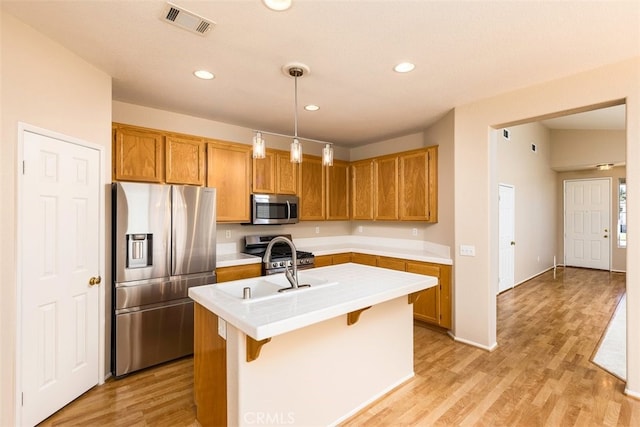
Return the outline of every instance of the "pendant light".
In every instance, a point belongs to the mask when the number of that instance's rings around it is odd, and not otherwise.
[[[303,159],[301,140],[324,144],[322,151],[322,164],[325,166],[332,166],[334,153],[333,147],[333,143],[312,139],[299,137],[298,132],[298,78],[310,73],[309,67],[300,63],[290,63],[280,68],[284,74],[294,78],[294,136],[288,135],[261,130],[254,130],[253,145],[253,158],[261,159],[265,157],[266,144],[262,134],[266,134],[280,137],[293,138],[290,147],[290,161],[293,163],[301,163]],[[308,111],[315,111],[320,108],[316,106]]]
[[[322,164],[325,166],[332,166],[333,164],[333,148],[332,144],[328,143],[327,143],[323,149],[322,156]]]
[[[290,67],[288,71],[290,76],[294,77],[294,137],[290,149],[290,159],[292,163],[302,163],[302,147],[298,138],[298,92],[297,85],[298,77],[303,76],[304,72],[302,68],[294,65]]]
[[[264,159],[266,155],[265,141],[260,131],[256,131],[254,135],[253,140],[253,159]]]

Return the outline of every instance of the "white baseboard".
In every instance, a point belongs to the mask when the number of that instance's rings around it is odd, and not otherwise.
[[[493,343],[491,346],[487,346],[468,340],[454,336],[451,332],[452,331],[448,331],[448,333],[452,338],[454,341],[458,342],[478,348],[491,352],[495,350],[498,346],[497,342]]]
[[[535,274],[528,277],[529,278],[524,279],[519,282],[515,284],[514,283],[514,288],[530,280],[547,272],[554,269],[554,266],[551,266]]]
[[[625,387],[624,392],[624,394],[636,399],[639,399],[640,401],[640,392],[635,391],[631,390],[627,387]]]

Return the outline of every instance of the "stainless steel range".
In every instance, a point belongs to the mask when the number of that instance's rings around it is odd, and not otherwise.
[[[290,234],[281,234],[277,235],[245,236],[245,248],[242,252],[252,255],[261,257],[263,259],[262,268],[262,275],[268,275],[280,273],[284,273],[285,269],[292,265],[292,254],[291,249],[286,243],[275,243],[271,252],[271,260],[268,262],[264,262],[266,248],[271,240],[278,236],[282,236],[292,240]],[[315,265],[315,258],[312,253],[304,251],[296,251],[297,265],[298,270],[313,268]]]

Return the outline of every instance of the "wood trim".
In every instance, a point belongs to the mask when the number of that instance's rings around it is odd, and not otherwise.
[[[271,341],[271,338],[268,338],[258,341],[247,335],[246,338],[246,361],[249,362],[256,360],[259,357],[262,346],[263,346]]]
[[[347,325],[352,325],[358,322],[359,319],[362,312],[371,308],[371,306],[370,306],[351,312],[347,313]]]
[[[415,292],[408,295],[408,304],[412,304],[422,295],[423,291],[417,291],[419,292]]]

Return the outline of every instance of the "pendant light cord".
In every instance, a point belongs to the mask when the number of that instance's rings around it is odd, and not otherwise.
[[[294,86],[295,90],[294,99],[294,135],[297,139],[298,135],[298,89],[297,85],[298,77],[296,74],[294,77]]]

